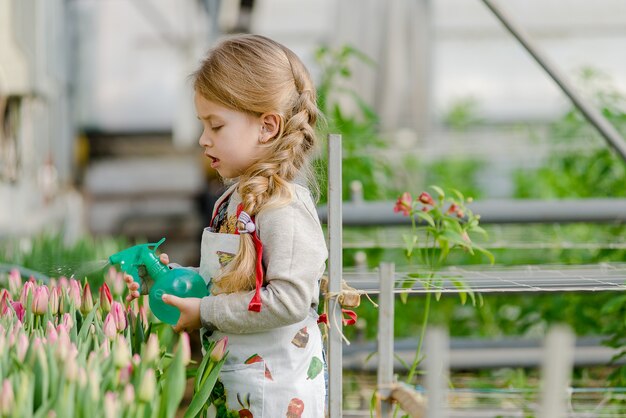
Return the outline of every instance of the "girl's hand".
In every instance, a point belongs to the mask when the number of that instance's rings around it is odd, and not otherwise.
[[[126,283],[129,293],[126,298],[126,302],[130,302],[140,296],[139,284],[135,282],[133,276],[125,273],[124,276],[124,280]],[[161,263],[165,264],[165,265],[169,264],[169,258],[167,254],[161,253],[159,257]],[[142,281],[142,285],[141,294],[147,294],[149,290],[149,286]]]
[[[179,320],[173,328],[175,332],[179,333],[183,331],[189,333],[200,328],[201,328],[200,313],[200,306],[201,298],[182,298],[169,294],[164,294],[162,298],[165,303],[179,309],[181,313]]]

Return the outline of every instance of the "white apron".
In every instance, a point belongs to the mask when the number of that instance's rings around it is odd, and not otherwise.
[[[209,417],[224,418],[236,417],[255,418],[324,418],[326,392],[323,368],[322,343],[321,333],[317,324],[318,314],[312,308],[310,314],[301,322],[291,325],[257,333],[239,334],[228,334],[215,330],[212,335],[200,337],[215,341],[228,335],[228,356],[220,374],[218,385],[223,383],[224,395],[209,408]],[[233,256],[238,251],[240,235],[212,232],[206,227],[202,239],[200,273],[208,283]],[[221,389],[217,389],[215,393],[220,393]]]

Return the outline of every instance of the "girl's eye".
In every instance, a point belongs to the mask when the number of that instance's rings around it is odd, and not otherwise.
[[[216,132],[224,126],[222,125],[218,126],[215,126],[211,128],[214,132]]]

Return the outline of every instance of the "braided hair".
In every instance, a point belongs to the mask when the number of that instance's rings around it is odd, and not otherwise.
[[[224,40],[211,50],[199,69],[194,74],[194,90],[203,97],[229,108],[258,116],[267,113],[274,113],[279,116],[280,124],[277,135],[262,145],[261,157],[239,176],[238,191],[242,200],[243,210],[252,216],[257,215],[264,210],[288,204],[292,198],[291,182],[303,174],[308,178],[310,183],[314,183],[309,164],[310,157],[316,146],[315,124],[319,116],[315,89],[308,71],[300,59],[288,48],[268,38],[257,35],[238,35]],[[255,289],[255,270],[256,252],[251,235],[242,233],[238,253],[216,280],[220,292],[226,293]]]

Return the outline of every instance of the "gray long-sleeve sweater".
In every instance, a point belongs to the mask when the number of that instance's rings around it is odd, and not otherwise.
[[[262,307],[261,312],[248,311],[248,305],[254,294],[254,290],[250,291],[212,295],[202,299],[200,308],[201,322],[205,328],[218,330],[229,333],[254,333],[299,322],[307,316],[311,306],[316,306],[319,300],[319,281],[324,271],[328,253],[325,240],[318,216],[309,190],[294,183],[291,203],[286,206],[266,210],[256,216],[256,224],[259,236],[263,246],[264,285],[261,291]],[[228,208],[228,216],[234,215],[241,198],[233,184],[225,194],[232,192]]]

